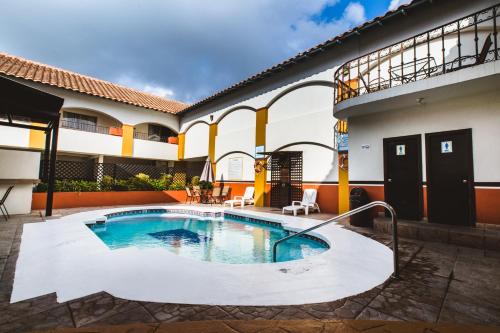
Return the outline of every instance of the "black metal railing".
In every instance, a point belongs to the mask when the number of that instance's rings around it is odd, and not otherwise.
[[[499,59],[498,30],[498,17],[500,13],[500,3],[462,18],[427,31],[410,38],[386,47],[349,61],[338,68],[334,75],[335,89],[334,104],[345,100],[362,95],[444,74]]]
[[[91,124],[86,124],[84,123],[67,120],[62,120],[61,123],[61,127],[64,128],[82,131],[95,133],[104,134],[110,134],[110,129],[109,127],[99,126]]]
[[[141,133],[141,132],[134,131],[134,137],[135,139],[146,140],[150,141],[163,142],[167,143],[168,141],[168,137],[166,136],[162,136],[154,134]]]

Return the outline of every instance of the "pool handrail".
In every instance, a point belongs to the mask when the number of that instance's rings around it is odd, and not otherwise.
[[[399,278],[399,263],[398,248],[397,225],[397,215],[393,207],[387,203],[382,201],[374,201],[367,204],[344,213],[323,222],[319,224],[304,230],[287,236],[276,241],[273,245],[273,262],[276,262],[277,246],[281,243],[292,238],[305,234],[311,231],[326,225],[343,219],[349,217],[358,213],[377,206],[381,206],[385,208],[389,211],[391,215],[392,225],[392,234],[393,256],[394,269],[393,276],[395,278]]]

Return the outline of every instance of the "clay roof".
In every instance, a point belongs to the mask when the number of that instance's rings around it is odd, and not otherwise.
[[[174,114],[179,112],[188,106],[187,104],[167,99],[105,81],[51,66],[35,62],[25,59],[0,52],[0,73],[6,75],[36,82],[74,91],[136,106]]]
[[[330,47],[341,44],[343,40],[349,37],[359,35],[360,31],[382,24],[383,21],[397,15],[406,15],[408,10],[424,3],[432,3],[432,0],[413,0],[406,4],[402,5],[395,9],[387,12],[383,15],[374,18],[335,37],[315,46],[261,72],[220,91],[185,108],[181,113],[191,111],[216,99],[226,95],[236,90],[249,85],[255,82],[271,76],[276,73],[283,71],[296,64],[323,52]]]

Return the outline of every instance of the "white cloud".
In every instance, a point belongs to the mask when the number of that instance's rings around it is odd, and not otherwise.
[[[173,90],[164,86],[158,85],[142,82],[129,76],[123,75],[116,80],[118,84],[135,89],[157,96],[170,99],[175,99],[175,94]]]
[[[316,20],[326,7],[338,5],[338,0],[219,0],[215,1],[195,0],[172,1],[156,0],[141,1],[131,0],[97,0],[75,1],[51,0],[26,0],[20,1],[6,0],[1,4],[2,18],[0,22],[0,50],[10,53],[104,79],[114,81],[140,89],[190,102],[198,100],[248,77],[338,34],[365,20],[365,10],[361,4],[353,1],[333,20]],[[124,75],[132,79],[128,85],[123,82]]]
[[[393,10],[397,8],[402,5],[407,4],[411,2],[411,0],[391,0],[391,1],[388,8],[389,10]]]

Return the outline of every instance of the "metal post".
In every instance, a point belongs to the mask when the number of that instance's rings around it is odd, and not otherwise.
[[[45,147],[43,161],[43,168],[42,181],[48,182],[49,164],[50,153],[51,135],[51,131],[52,130],[48,129],[46,130],[45,131]]]
[[[494,7],[493,10],[493,16],[494,34],[493,32],[494,38],[495,57],[495,60],[498,60],[499,56],[498,55],[498,43],[497,36],[498,32],[497,25],[497,14],[496,7]]]
[[[46,216],[52,216],[53,201],[53,197],[55,182],[55,171],[57,155],[58,130],[59,126],[59,117],[52,123],[52,139],[50,155],[49,176],[48,181],[48,185],[46,207]]]

